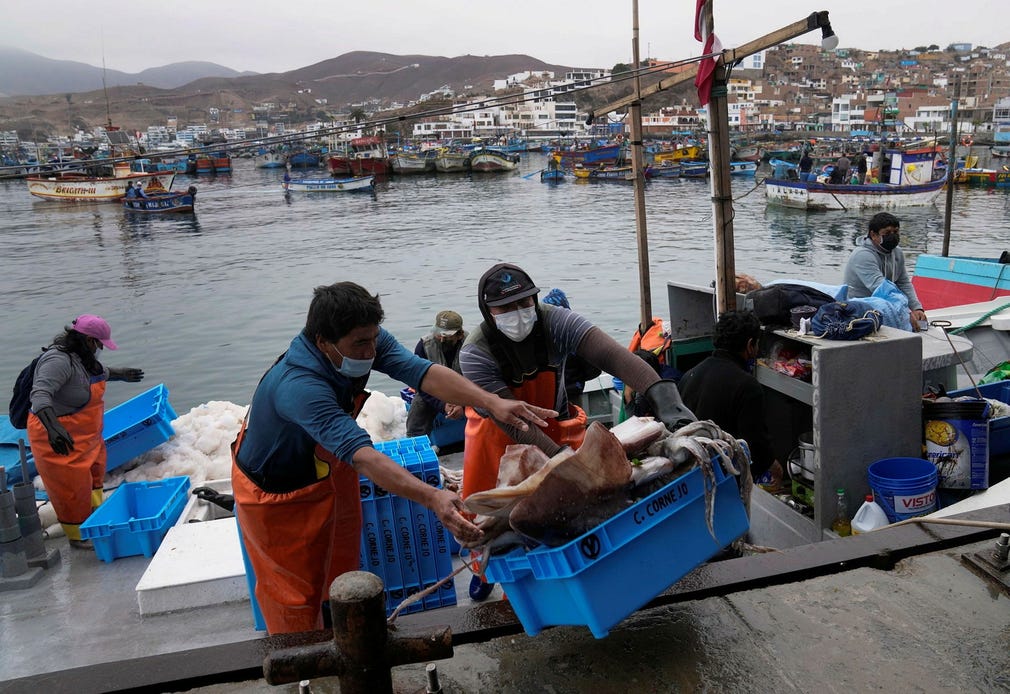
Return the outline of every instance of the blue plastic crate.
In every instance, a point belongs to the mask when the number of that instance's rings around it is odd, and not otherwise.
[[[563,546],[553,548],[541,547],[528,552],[521,548],[489,559],[486,574],[488,581],[500,583],[527,634],[535,635],[548,625],[586,625],[597,639],[607,636],[608,630],[747,531],[749,524],[734,477],[723,475],[717,461],[714,525],[718,541],[709,534],[705,521],[704,478],[698,467]]]
[[[391,613],[408,596],[432,585],[452,572],[448,543],[449,535],[433,512],[418,503],[391,494],[362,476],[359,480],[362,503],[362,549],[360,569],[374,573],[383,579],[387,596],[387,614]],[[375,448],[406,468],[412,475],[433,486],[441,487],[442,482],[437,457],[428,438],[423,436],[376,443]],[[404,614],[437,607],[456,604],[455,587],[448,583],[445,588],[406,608]]]
[[[989,431],[989,457],[1005,455],[1010,453],[1010,416],[988,419]],[[979,386],[982,396],[991,399],[1010,404],[1010,379]],[[967,396],[978,397],[974,388],[964,388],[946,393],[952,398]]]
[[[188,476],[166,478],[158,481],[123,483],[91,515],[80,527],[82,539],[92,540],[97,556],[106,563],[122,557],[141,555],[152,558],[170,528],[178,519],[187,501],[187,494],[190,484]]]

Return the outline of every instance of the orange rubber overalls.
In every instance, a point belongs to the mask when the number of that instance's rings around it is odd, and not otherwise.
[[[314,458],[317,481],[303,488],[284,493],[267,493],[248,477],[235,462],[245,433],[245,421],[232,448],[232,480],[236,515],[242,531],[243,542],[256,577],[255,595],[270,634],[317,630],[323,627],[321,605],[334,579],[345,572],[358,570],[362,519],[358,474],[351,465],[338,459],[319,445],[315,445]],[[366,397],[355,398],[354,417],[359,413]]]
[[[52,450],[46,428],[34,413],[29,413],[27,429],[34,460],[58,519],[68,539],[81,541],[80,526],[103,501],[102,485],[106,471],[107,454],[103,436],[105,376],[91,376],[90,400],[78,411],[57,418],[74,441],[74,449],[66,455],[59,455]]]
[[[507,446],[515,443],[490,417],[484,418],[471,408],[466,407],[466,417],[462,499],[472,494],[497,487],[498,472],[501,458]],[[554,408],[557,389],[557,375],[552,371],[546,370],[538,373],[534,378],[525,380],[521,385],[508,387],[516,399],[523,400],[530,404],[550,408]],[[569,419],[561,421],[551,419],[544,431],[556,443],[577,449],[583,441],[587,425],[587,416],[581,408],[570,404],[570,410],[574,415]]]

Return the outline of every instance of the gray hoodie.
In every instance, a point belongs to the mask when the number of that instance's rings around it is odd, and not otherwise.
[[[870,296],[885,279],[892,280],[908,299],[910,310],[922,309],[922,305],[917,296],[907,273],[902,249],[898,246],[889,252],[878,248],[869,238],[865,238],[852,252],[845,267],[843,281],[848,287],[848,298],[861,298]]]

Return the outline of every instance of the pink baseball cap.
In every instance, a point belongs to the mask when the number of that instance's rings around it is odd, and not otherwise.
[[[107,348],[111,350],[117,350],[117,345],[111,338],[111,328],[108,322],[99,316],[90,314],[82,314],[73,321],[73,329],[82,334],[98,340]]]

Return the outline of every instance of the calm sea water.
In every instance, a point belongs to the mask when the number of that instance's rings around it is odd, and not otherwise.
[[[279,186],[283,171],[254,169],[250,160],[236,160],[232,175],[201,178],[178,176],[174,187],[198,186],[197,214],[160,219],[126,215],[117,205],[48,203],[31,197],[23,181],[0,182],[0,289],[3,297],[4,349],[0,351],[0,381],[8,393],[19,370],[77,314],[93,311],[109,319],[120,349],[102,357],[109,366],[141,366],[148,376],[142,384],[111,383],[106,400],[112,406],[158,383],[166,383],[178,413],[213,399],[248,404],[259,377],[303,325],[313,286],[350,279],[381,295],[388,329],[411,349],[439,310],[450,308],[462,314],[467,328],[477,326],[476,281],[490,265],[503,260],[522,265],[542,288],[562,287],[576,309],[624,344],[639,321],[639,294],[633,194],[630,184],[582,182],[547,185],[523,176],[541,169],[544,155],[525,155],[519,173],[406,177],[378,183],[374,194],[294,194],[286,199]],[[736,268],[760,279],[799,278],[838,284],[854,238],[864,232],[870,213],[808,213],[766,207],[763,190],[751,178],[734,179]],[[714,278],[712,211],[707,181],[650,181],[646,193],[653,313],[667,318],[666,281],[708,285]],[[993,256],[1010,246],[1010,197],[1003,192],[957,189],[954,198],[952,254]],[[944,196],[936,206],[902,211],[902,244],[909,256],[941,252]],[[400,386],[376,374],[369,386],[393,396]]]

